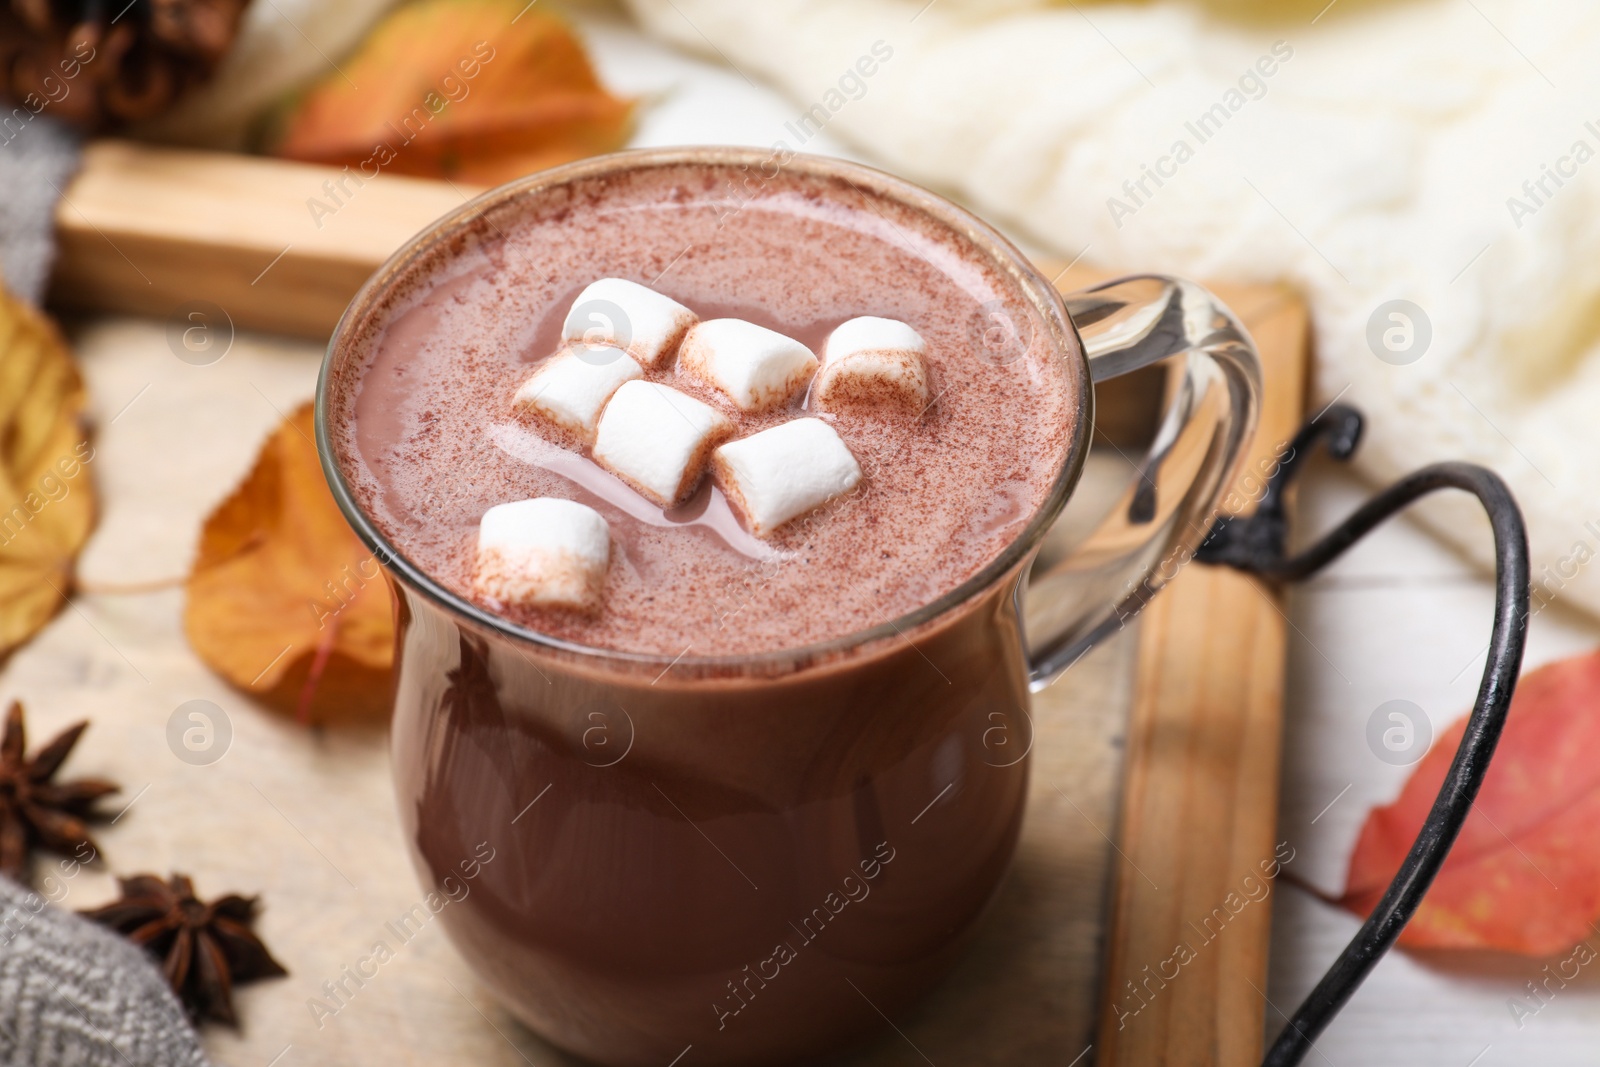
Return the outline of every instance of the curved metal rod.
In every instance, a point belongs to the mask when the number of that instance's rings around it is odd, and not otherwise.
[[[1450,462],[1427,466],[1398,481],[1361,506],[1341,524],[1303,552],[1287,559],[1264,528],[1253,537],[1238,528],[1255,520],[1216,529],[1204,555],[1217,562],[1276,581],[1297,581],[1330,564],[1380,523],[1423,496],[1442,489],[1458,489],[1474,495],[1484,507],[1493,530],[1496,562],[1496,605],[1488,656],[1473,710],[1453,760],[1420,832],[1373,912],[1290,1019],[1263,1060],[1264,1067],[1294,1067],[1391,946],[1415,912],[1453,845],[1478,793],[1505,722],[1523,656],[1527,624],[1530,586],[1527,540],[1523,518],[1505,483],[1492,471],[1470,464]],[[1359,414],[1342,407],[1307,426],[1308,442],[1331,436],[1333,452],[1347,455],[1359,433]]]

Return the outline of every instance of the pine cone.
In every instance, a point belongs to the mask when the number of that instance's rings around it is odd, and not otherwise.
[[[46,112],[91,131],[157,115],[186,91],[210,77],[232,44],[247,0],[0,0],[0,94],[9,97],[10,106],[34,114]],[[12,125],[23,117],[11,110]]]

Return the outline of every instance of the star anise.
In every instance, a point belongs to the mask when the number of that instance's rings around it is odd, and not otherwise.
[[[89,919],[115,929],[159,959],[171,988],[197,1022],[210,1018],[238,1027],[232,999],[232,987],[265,978],[286,976],[288,972],[275,960],[252,929],[259,898],[228,895],[208,903],[197,899],[190,877],[174,873],[169,881],[147,874],[118,879],[122,898],[108,905],[81,913]]]
[[[26,876],[29,854],[35,846],[82,859],[99,854],[85,821],[96,816],[93,806],[98,799],[118,791],[118,785],[102,779],[88,778],[59,783],[51,781],[89,723],[81,722],[61,733],[29,759],[25,758],[26,740],[22,704],[13,701],[8,710],[0,743],[0,873],[22,880]]]

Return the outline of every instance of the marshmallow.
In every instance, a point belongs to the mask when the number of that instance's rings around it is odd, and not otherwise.
[[[755,324],[735,319],[719,319],[700,322],[690,329],[680,351],[679,370],[697,378],[725,395],[743,411],[756,412],[782,405],[806,385],[819,364],[812,352],[798,341]]]
[[[607,278],[592,283],[581,292],[570,309],[563,326],[563,336],[568,342],[586,347],[609,346],[622,348],[645,367],[652,367],[677,349],[686,332],[697,320],[697,315],[688,308],[642,285],[619,278]]]
[[[661,507],[670,508],[685,501],[699,485],[713,448],[733,432],[733,423],[712,407],[665,385],[636,380],[619,387],[601,417],[593,450],[593,459]]]
[[[929,390],[927,374],[922,356],[926,348],[923,338],[909,325],[893,319],[865,316],[845,321],[831,333],[824,345],[822,366],[812,391],[812,401],[821,410],[835,410],[848,406],[880,407],[893,404],[920,412],[928,404]]]
[[[643,377],[641,366],[616,347],[568,349],[547,361],[515,392],[514,403],[548,425],[557,437],[574,440],[583,445],[592,444],[601,410],[622,383]]]
[[[717,483],[756,536],[769,537],[781,525],[856,487],[863,474],[845,443],[828,423],[816,418],[799,418],[719,447],[713,454],[712,469]]]
[[[500,504],[489,509],[480,520],[474,590],[496,606],[563,608],[591,612],[599,609],[610,555],[610,537],[607,522],[591,508],[570,500],[545,497]]]

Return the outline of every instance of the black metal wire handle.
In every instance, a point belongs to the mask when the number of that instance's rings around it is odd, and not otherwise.
[[[1219,519],[1196,554],[1197,561],[1229,566],[1274,581],[1298,581],[1326,566],[1383,521],[1421,497],[1440,489],[1459,489],[1475,495],[1485,509],[1493,530],[1496,567],[1496,606],[1488,656],[1471,716],[1454,758],[1421,830],[1375,909],[1286,1024],[1262,1062],[1265,1067],[1295,1067],[1405,928],[1446,858],[1480,788],[1505,722],[1523,656],[1529,607],[1530,585],[1527,540],[1522,514],[1504,482],[1490,470],[1466,463],[1436,463],[1410,474],[1373,497],[1318,542],[1293,557],[1285,557],[1288,527],[1283,491],[1313,447],[1321,442],[1336,459],[1349,458],[1360,441],[1362,414],[1348,405],[1332,405],[1302,428],[1268,484],[1256,512],[1247,518]]]

